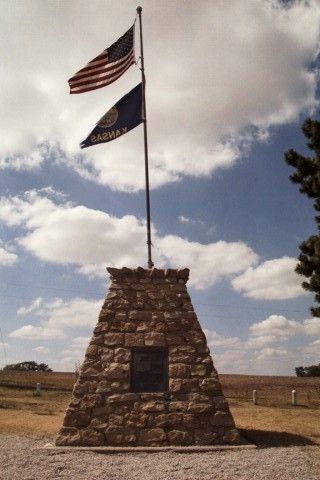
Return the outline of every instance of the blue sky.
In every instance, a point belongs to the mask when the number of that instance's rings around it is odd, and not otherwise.
[[[205,328],[216,366],[221,373],[294,374],[294,367],[319,362],[320,321],[310,317],[309,308],[314,299],[300,288],[301,279],[294,272],[299,243],[315,231],[312,205],[288,179],[291,170],[283,162],[283,153],[290,148],[307,153],[300,126],[307,114],[315,116],[319,108],[318,89],[318,65],[320,1],[280,3],[260,0],[224,2],[162,2],[142,2],[144,27],[154,261],[157,267],[190,267],[189,291],[201,324]],[[69,95],[67,79],[126,31],[135,17],[135,2],[44,2],[34,1],[5,3],[1,28],[2,84],[0,94],[2,107],[0,156],[0,226],[1,324],[0,365],[30,359],[47,363],[56,370],[73,370],[76,362],[81,361],[108,287],[106,266],[146,266],[146,244],[143,139],[141,126],[113,142],[81,151],[79,145],[99,118],[140,80],[139,68],[133,65],[118,81],[108,87],[80,95]]]

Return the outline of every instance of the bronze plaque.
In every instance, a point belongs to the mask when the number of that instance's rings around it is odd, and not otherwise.
[[[131,372],[131,392],[168,392],[168,349],[164,347],[143,347],[139,348],[137,347],[132,349]]]

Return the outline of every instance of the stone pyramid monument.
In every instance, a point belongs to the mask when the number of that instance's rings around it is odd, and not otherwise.
[[[186,286],[189,275],[189,269],[178,270],[146,269],[140,267],[136,269],[122,268],[107,268],[112,282],[92,337],[61,429],[56,440],[57,446],[148,446],[238,444],[240,439],[223,393],[207,344],[206,339],[193,308]]]

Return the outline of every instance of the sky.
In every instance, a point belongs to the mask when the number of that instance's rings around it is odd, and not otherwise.
[[[144,0],[142,6],[146,80],[153,257],[156,268],[190,268],[189,292],[219,372],[268,375],[294,375],[294,367],[319,363],[320,339],[320,320],[309,313],[314,298],[300,287],[303,278],[294,273],[299,243],[315,232],[312,204],[288,179],[291,171],[282,158],[289,147],[308,155],[300,125],[307,116],[317,117],[319,109],[319,47],[320,1],[233,0],[165,1]],[[141,125],[115,141],[81,150],[79,146],[103,114],[142,79],[138,64],[133,66],[117,81],[106,87],[78,95],[70,95],[67,79],[120,37],[135,21],[136,0],[0,1],[1,103],[0,132],[0,367],[29,359],[45,363],[57,371],[72,371],[81,363],[109,285],[106,266],[147,266],[143,133]],[[140,56],[139,36],[136,24],[136,59]]]

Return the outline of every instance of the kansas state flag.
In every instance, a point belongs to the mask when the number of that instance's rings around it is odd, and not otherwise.
[[[80,147],[85,148],[94,145],[111,141],[123,135],[142,123],[142,83],[140,83],[122,98],[109,110],[105,113],[101,119],[97,122],[96,126],[84,141],[81,142]]]

